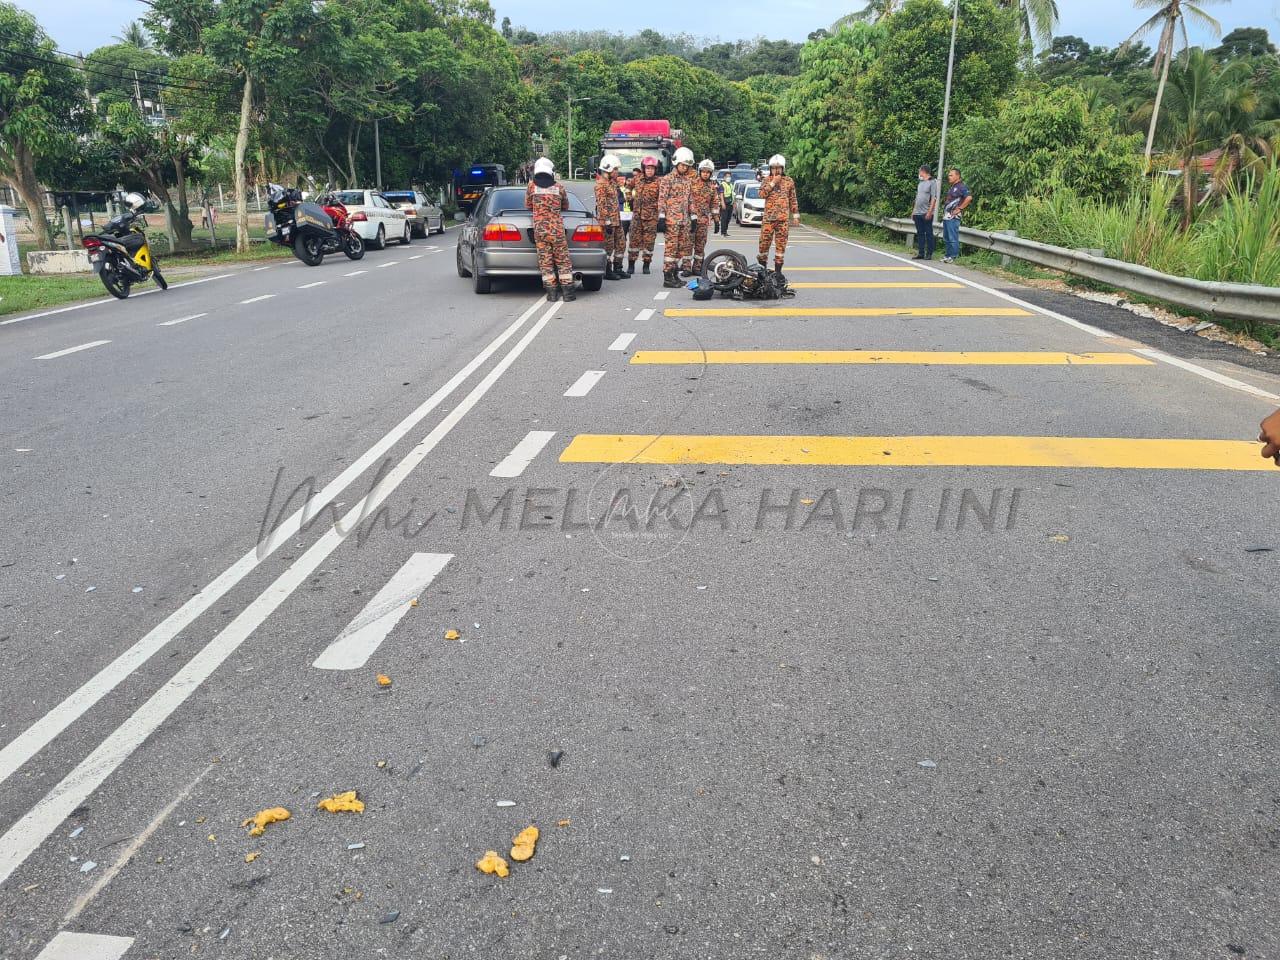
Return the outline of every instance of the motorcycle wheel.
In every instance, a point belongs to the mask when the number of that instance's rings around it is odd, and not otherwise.
[[[356,232],[352,231],[345,235],[343,246],[343,252],[349,259],[354,261],[362,259],[365,253],[365,247],[363,239]]]
[[[737,250],[721,249],[710,253],[705,259],[703,265],[702,277],[708,279],[718,291],[725,292],[737,289],[744,279],[734,273],[745,273],[748,268],[747,258]]]
[[[130,294],[131,282],[128,278],[121,275],[116,264],[108,262],[99,275],[104,286],[111,295],[119,299],[126,299]]]
[[[305,264],[309,266],[317,266],[321,264],[324,256],[323,249],[323,241],[317,237],[309,237],[300,234],[294,241],[294,252],[296,257]]]
[[[168,290],[168,284],[158,268],[153,268],[153,277],[158,287],[163,291]]]

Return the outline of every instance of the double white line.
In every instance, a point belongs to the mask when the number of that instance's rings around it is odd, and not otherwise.
[[[552,305],[455,408],[331,528],[99,746],[0,838],[0,885],[79,807],[256,629],[343,542],[339,529],[350,531],[377,508],[491,388],[555,314],[560,304]],[[0,784],[4,781],[255,569],[281,544],[300,531],[304,517],[316,517],[336,496],[388,451],[504,345],[546,302],[540,298],[442,387],[259,544],[46,715],[0,750]]]

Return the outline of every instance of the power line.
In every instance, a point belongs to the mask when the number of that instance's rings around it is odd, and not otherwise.
[[[55,50],[51,51],[57,55],[80,61],[78,66],[50,57],[45,57],[12,47],[0,46],[0,50],[31,61],[61,66],[73,66],[90,75],[133,83],[136,77],[101,69],[96,64],[90,65],[87,57]],[[139,82],[146,76],[145,82],[153,86],[207,93],[231,91],[236,85],[232,82],[217,82],[183,83],[165,79],[149,79],[162,75],[149,71],[137,71]]]

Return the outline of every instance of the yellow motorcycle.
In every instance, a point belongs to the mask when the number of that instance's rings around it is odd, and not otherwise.
[[[116,198],[123,211],[108,222],[103,232],[84,237],[82,243],[88,254],[92,268],[112,295],[121,299],[127,298],[133,284],[153,278],[161,290],[166,290],[168,286],[150,250],[145,231],[146,224],[143,214],[154,209],[140,193],[117,193]]]

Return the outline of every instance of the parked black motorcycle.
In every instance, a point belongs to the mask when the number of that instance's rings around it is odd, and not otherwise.
[[[298,259],[308,266],[319,266],[327,253],[343,252],[349,259],[358,260],[364,255],[364,244],[351,232],[339,232],[327,212],[318,204],[303,200],[300,190],[268,183],[267,195],[269,210],[265,218],[265,233],[272,242],[291,248]]]
[[[88,254],[92,268],[112,295],[120,299],[128,298],[132,284],[153,278],[162,291],[169,288],[150,250],[145,231],[146,223],[142,215],[155,209],[142,194],[134,192],[115,194],[115,200],[122,206],[122,212],[108,221],[103,232],[83,237],[82,243]]]

